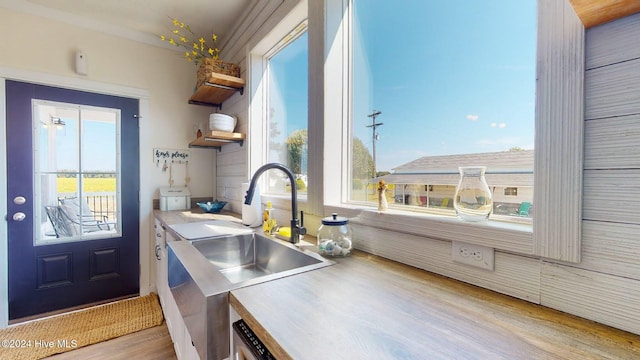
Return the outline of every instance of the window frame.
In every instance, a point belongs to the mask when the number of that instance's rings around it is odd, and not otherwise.
[[[303,32],[308,32],[307,15],[307,0],[288,0],[288,5],[291,9],[285,17],[270,30],[268,34],[251,46],[247,57],[248,77],[251,88],[251,99],[248,114],[248,135],[250,139],[248,153],[248,175],[250,179],[258,168],[268,162],[268,98],[269,58],[300,36]],[[276,209],[290,209],[290,196],[281,194],[267,193],[263,192],[261,196],[263,204],[270,200]],[[305,205],[307,200],[307,194],[298,194],[298,201],[301,209],[306,211]],[[260,188],[265,188],[266,176],[259,180]],[[299,32],[286,41],[282,40],[295,31]]]
[[[34,202],[40,210],[35,217],[40,220],[34,222],[34,237],[33,242],[34,246],[43,246],[56,244],[89,241],[90,240],[112,238],[122,236],[122,213],[118,205],[115,210],[115,232],[109,233],[94,233],[88,232],[78,235],[48,239],[42,238],[42,229],[43,223],[49,222],[48,216],[43,210],[45,205],[42,200],[43,196],[38,189],[42,189],[42,175],[58,175],[62,173],[58,171],[52,172],[43,172],[40,165],[40,154],[49,151],[40,147],[40,136],[39,132],[41,124],[40,120],[35,118],[38,113],[38,106],[48,106],[70,110],[78,112],[77,125],[78,129],[76,133],[66,134],[76,140],[78,145],[76,156],[78,169],[75,173],[77,188],[76,197],[84,202],[85,192],[83,183],[85,175],[93,173],[86,170],[83,164],[84,133],[85,121],[91,121],[82,115],[83,111],[101,112],[113,114],[116,136],[114,146],[115,154],[115,171],[116,189],[114,193],[115,204],[121,204],[121,141],[121,110],[90,105],[82,105],[49,100],[32,99],[33,116],[32,121],[33,152],[34,176],[33,180],[34,188]],[[90,214],[82,214],[85,216]]]
[[[485,223],[465,223],[454,217],[428,214],[416,214],[393,210],[380,214],[375,209],[346,203],[349,180],[348,178],[350,141],[349,120],[351,98],[350,91],[349,60],[351,56],[351,0],[325,0],[309,2],[310,74],[309,86],[310,138],[322,143],[322,153],[310,152],[309,173],[324,175],[321,191],[309,192],[323,207],[312,208],[319,216],[333,212],[352,218],[354,224],[385,229],[391,231],[453,241],[465,241],[507,251],[576,263],[580,261],[581,235],[583,128],[584,27],[568,0],[538,0],[538,26],[535,139],[534,181],[535,185],[534,202],[541,211],[537,212],[532,225],[503,223],[491,220]],[[320,131],[312,132],[312,120],[319,116],[323,119]],[[343,176],[329,176],[329,174],[343,174]]]
[[[263,78],[263,82],[265,90],[265,98],[263,112],[264,116],[265,130],[265,134],[269,134],[271,129],[270,127],[271,121],[269,114],[272,107],[270,94],[271,92],[270,87],[273,77],[271,61],[276,56],[284,49],[298,40],[307,33],[308,26],[306,18],[304,19],[268,50],[263,56],[264,66],[265,70]],[[286,191],[277,192],[265,185],[269,177],[265,177],[262,182],[263,188],[262,193],[276,197],[290,197]],[[269,135],[262,137],[264,140],[262,146],[264,150],[264,163],[269,162]],[[306,199],[307,193],[306,189],[303,191],[298,190],[298,199]],[[286,177],[283,173],[279,173],[284,177]],[[308,131],[308,123],[307,125],[307,133]],[[308,178],[308,174],[304,175]]]

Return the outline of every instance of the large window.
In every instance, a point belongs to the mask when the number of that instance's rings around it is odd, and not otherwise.
[[[267,121],[267,161],[285,164],[295,174],[298,193],[305,195],[309,179],[307,178],[308,158],[307,147],[308,141],[307,127],[308,107],[308,39],[306,28],[306,23],[303,23],[276,45],[266,57],[268,62],[268,84],[266,117]],[[274,171],[267,173],[266,192],[274,194],[281,194],[290,192],[290,179],[283,173]]]
[[[388,202],[403,209],[421,211],[452,211],[452,199],[458,179],[458,166],[487,165],[487,180],[494,195],[494,214],[530,217],[532,212],[518,212],[521,204],[531,204],[533,199],[536,45],[536,0],[516,1],[507,0],[437,1],[411,0],[396,2],[377,0],[353,0],[352,98],[351,117],[351,181],[348,198],[353,202],[375,203],[377,195],[375,184],[382,178],[390,185],[387,192]]]

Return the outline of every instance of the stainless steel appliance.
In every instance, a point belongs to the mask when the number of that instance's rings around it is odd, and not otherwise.
[[[233,323],[233,331],[234,359],[239,360],[253,360],[257,359],[264,360],[276,359],[269,351],[263,343],[247,325],[242,319]]]

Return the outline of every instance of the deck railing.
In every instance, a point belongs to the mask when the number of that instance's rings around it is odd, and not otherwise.
[[[92,213],[83,215],[92,215],[94,219],[98,221],[104,221],[115,222],[117,219],[117,204],[116,193],[112,192],[90,192],[92,193],[84,192],[83,197],[85,202],[88,206],[91,212]],[[62,198],[68,198],[77,196],[77,193],[65,193],[58,195]]]

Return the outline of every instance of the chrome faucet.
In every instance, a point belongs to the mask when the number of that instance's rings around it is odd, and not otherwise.
[[[256,184],[258,179],[262,173],[270,169],[279,169],[285,173],[289,177],[291,185],[291,204],[292,212],[290,241],[293,244],[297,244],[300,239],[300,235],[306,235],[306,230],[299,222],[297,216],[297,190],[295,178],[291,170],[282,164],[278,163],[267,163],[259,168],[255,173],[251,181],[245,197],[245,204],[250,206],[254,193]]]

